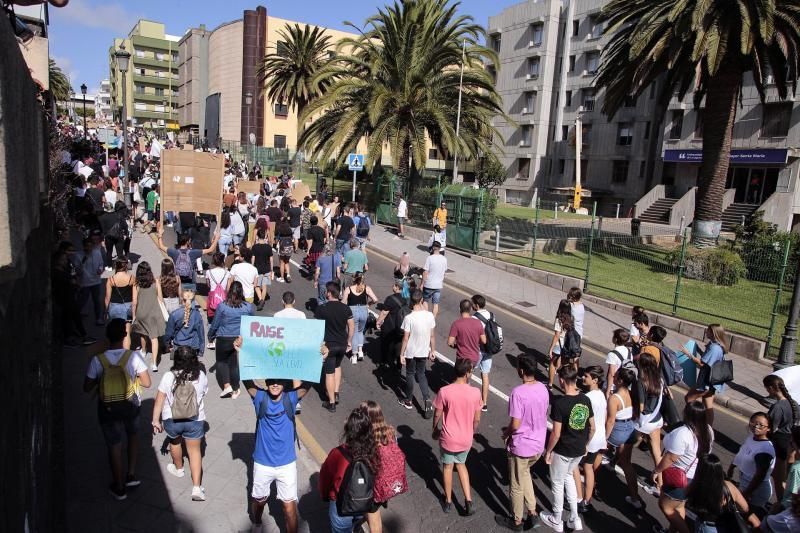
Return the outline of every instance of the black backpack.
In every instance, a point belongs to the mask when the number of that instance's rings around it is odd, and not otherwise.
[[[495,320],[494,316],[491,312],[488,321],[480,312],[476,312],[474,315],[477,319],[481,321],[484,326],[484,330],[487,340],[484,350],[488,355],[493,355],[498,353],[501,351],[503,344],[501,329]]]
[[[350,462],[342,479],[336,501],[337,513],[341,516],[360,516],[366,514],[372,509],[374,494],[374,486],[375,476],[368,464],[360,460],[354,461],[345,447],[339,446],[339,451]]]
[[[356,231],[356,235],[359,237],[367,237],[369,233],[370,229],[370,224],[368,216],[364,214],[364,216],[359,217],[359,219]]]
[[[404,320],[412,311],[403,297],[398,294],[394,294],[393,296],[398,304],[397,309],[393,312],[394,332],[402,335],[402,324]]]
[[[669,348],[663,345],[656,345],[660,351],[660,364],[664,381],[667,386],[671,386],[683,381],[684,375],[684,371],[675,352]]]
[[[561,357],[568,359],[580,357],[582,352],[581,343],[581,336],[574,328],[570,328],[565,334],[563,345],[561,348]]]

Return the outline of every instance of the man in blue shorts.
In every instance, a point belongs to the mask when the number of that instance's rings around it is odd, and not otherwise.
[[[423,297],[424,301],[432,303],[432,310],[434,317],[438,315],[439,306],[441,298],[441,291],[443,287],[444,277],[447,270],[447,260],[441,253],[441,245],[438,241],[434,241],[431,254],[426,260],[422,279]]]

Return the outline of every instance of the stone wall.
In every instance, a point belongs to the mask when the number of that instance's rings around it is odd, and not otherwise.
[[[48,134],[41,107],[36,98],[36,89],[9,26],[0,24],[0,123],[0,342],[3,364],[0,380],[3,399],[0,403],[0,419],[4,425],[0,433],[0,479],[4,488],[0,503],[0,531],[63,531],[63,429],[61,425],[61,375],[60,358],[53,343],[50,292],[50,256],[52,248],[52,222],[47,202],[48,180],[47,148]]]

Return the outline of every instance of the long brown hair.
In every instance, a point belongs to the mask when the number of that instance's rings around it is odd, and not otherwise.
[[[362,461],[368,464],[373,473],[377,473],[380,468],[380,458],[378,454],[376,442],[371,420],[364,405],[361,405],[353,410],[349,415],[345,424],[341,440],[349,452],[353,461]]]
[[[395,428],[387,424],[381,407],[377,402],[370,400],[359,404],[362,408],[366,409],[368,415],[371,421],[376,443],[380,446],[386,446],[395,440]]]
[[[160,285],[162,290],[162,296],[166,298],[173,298],[179,296],[179,284],[177,279],[173,261],[169,258],[164,258],[161,263]]]
[[[711,333],[711,340],[719,344],[723,349],[724,353],[729,353],[729,347],[726,333],[723,327],[719,324],[709,324],[708,329]]]

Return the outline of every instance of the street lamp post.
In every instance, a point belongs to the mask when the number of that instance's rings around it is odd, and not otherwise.
[[[800,275],[796,275],[795,278],[790,310],[788,320],[782,337],[778,359],[773,365],[774,370],[779,370],[794,365],[796,354],[797,343],[798,319],[800,315]]]
[[[117,65],[122,77],[122,114],[123,158],[122,166],[126,179],[128,178],[128,156],[127,119],[126,82],[126,76],[129,64],[131,54],[125,50],[124,44],[121,44],[119,49],[115,53]]]
[[[74,124],[75,119],[74,102],[75,94],[74,90],[70,89],[69,96],[69,101],[67,105],[67,112]]]
[[[88,138],[88,134],[86,114],[86,99],[87,87],[85,83],[80,86],[83,99],[83,119],[84,133],[84,137]]]
[[[165,113],[167,113],[167,119],[164,119],[164,125],[162,129],[162,138],[166,138],[166,128],[167,120],[169,120],[171,112],[171,105],[169,109],[167,106],[168,102],[166,99],[162,100],[162,106],[163,108]]]
[[[246,132],[247,146],[251,145],[250,138],[250,120],[251,108],[253,97],[252,93],[248,92],[244,95],[247,112],[246,110],[247,117],[246,124]],[[246,158],[250,158],[249,149],[246,152]]]

